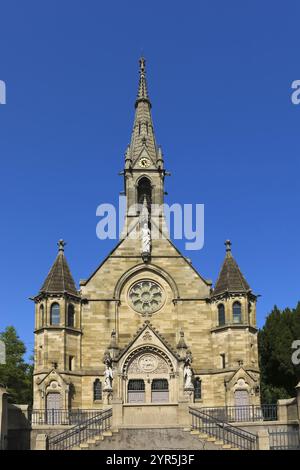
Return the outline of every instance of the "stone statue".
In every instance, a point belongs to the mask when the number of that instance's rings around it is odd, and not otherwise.
[[[142,253],[150,253],[150,249],[151,237],[149,226],[147,221],[146,220],[143,224],[141,234],[142,232]]]
[[[104,390],[112,390],[113,376],[113,372],[112,367],[111,367],[108,365],[106,365],[106,367],[104,375]]]
[[[141,237],[142,241],[141,252],[146,254],[150,254],[151,248],[151,233],[149,227],[149,211],[147,205],[147,199],[145,195],[144,197],[143,204],[141,212],[140,220],[141,232]]]
[[[189,364],[184,366],[184,389],[194,389],[193,382],[193,372],[191,367]]]
[[[184,377],[184,388],[185,390],[189,390],[194,389],[193,380],[193,371],[191,366],[192,360],[192,355],[190,350],[189,349],[186,353],[186,357],[185,360],[183,373]]]
[[[103,361],[106,367],[105,369],[104,376],[104,390],[112,390],[112,385],[114,376],[112,366],[112,359],[110,355],[109,351],[105,351]]]

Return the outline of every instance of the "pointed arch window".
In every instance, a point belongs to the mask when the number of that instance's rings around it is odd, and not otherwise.
[[[93,401],[102,400],[102,384],[99,378],[94,381],[93,388]]]
[[[50,324],[53,325],[59,325],[60,323],[60,307],[58,303],[54,303],[51,305],[50,316]]]
[[[218,325],[220,326],[225,325],[225,309],[224,304],[219,304],[218,307]]]
[[[194,398],[197,399],[201,399],[202,395],[201,384],[201,380],[198,376],[195,380],[194,385]]]
[[[237,324],[240,323],[241,323],[242,319],[241,309],[241,305],[240,302],[234,302],[233,307],[233,323]]]
[[[73,303],[68,305],[67,320],[67,325],[70,327],[74,327],[75,325],[75,311]]]
[[[44,326],[44,306],[45,305],[41,304],[39,310],[39,326],[42,327]]]
[[[149,213],[151,209],[152,197],[152,191],[151,182],[148,177],[144,177],[139,180],[137,190],[137,200],[138,204],[142,205],[144,200],[145,195],[146,197],[147,202],[148,208]]]

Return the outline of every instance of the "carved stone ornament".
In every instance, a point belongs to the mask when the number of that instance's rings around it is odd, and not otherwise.
[[[163,292],[161,287],[155,282],[148,280],[144,280],[136,283],[132,286],[129,292],[129,298],[131,305],[136,312],[143,314],[150,314],[155,312],[161,308],[163,301]]]
[[[142,339],[145,341],[152,341],[152,336],[148,330],[143,336]]]
[[[161,373],[168,373],[168,366],[164,360],[160,357],[149,353],[145,353],[135,358],[131,363],[128,370],[128,373],[146,374]]]

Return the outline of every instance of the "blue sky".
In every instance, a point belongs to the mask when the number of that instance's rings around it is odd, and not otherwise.
[[[231,238],[233,245],[233,253],[254,292],[261,295],[258,304],[258,323],[260,327],[272,306],[294,306],[300,298],[300,260],[299,175],[300,107],[291,103],[291,82],[300,78],[299,46],[299,2],[245,1],[157,1],[147,2],[55,0],[1,1],[0,56],[0,77],[7,85],[7,105],[0,105],[1,209],[1,291],[0,330],[13,323],[30,351],[33,347],[33,303],[27,299],[37,293],[56,255],[56,241],[62,237],[67,241],[66,255],[76,282],[89,275],[113,247],[113,241],[101,241],[96,238],[96,207],[103,202],[117,203],[123,182],[118,173],[122,169],[124,151],[130,139],[138,77],[137,62],[142,50],[147,60],[148,81],[157,140],[162,145],[167,169],[173,174],[166,182],[167,202],[205,203],[205,245],[201,251],[186,253],[202,275],[215,281],[224,257],[224,239]]]

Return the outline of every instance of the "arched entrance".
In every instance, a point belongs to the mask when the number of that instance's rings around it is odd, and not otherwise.
[[[131,353],[125,362],[123,368],[125,378],[126,376],[124,395],[125,403],[142,403],[146,404],[155,403],[168,403],[175,399],[174,394],[175,387],[171,385],[172,378],[174,374],[172,363],[166,353],[155,347],[146,346]]]

